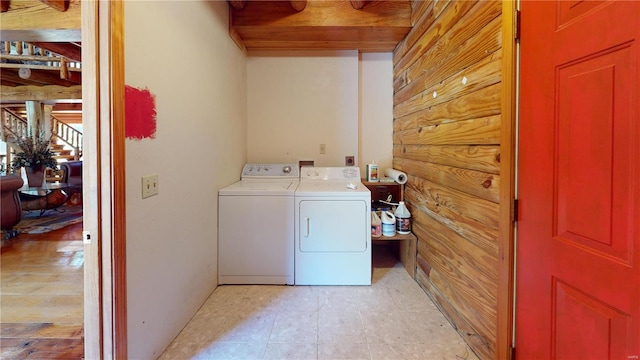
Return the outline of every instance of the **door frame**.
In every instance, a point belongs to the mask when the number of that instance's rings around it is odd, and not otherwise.
[[[87,164],[83,169],[83,176],[90,189],[83,193],[85,208],[84,224],[85,256],[85,358],[127,358],[126,259],[125,163],[124,108],[124,4],[120,1],[82,1],[82,5],[83,119],[92,119],[83,123],[85,134],[85,160]],[[502,8],[502,117],[502,126],[500,150],[500,186],[499,255],[496,356],[501,359],[510,359],[513,340],[515,269],[514,221],[513,217],[516,182],[517,67],[518,63],[516,44],[517,24],[516,1],[502,1]]]
[[[515,279],[515,217],[514,219],[517,177],[516,161],[517,157],[517,134],[518,80],[518,63],[519,59],[517,55],[518,17],[517,11],[520,1],[502,1],[502,63],[501,116],[500,167],[499,236],[497,314],[496,359],[513,359],[512,351],[514,344],[514,328],[515,314],[514,309]]]
[[[127,359],[126,272],[125,222],[126,218],[125,207],[124,84],[123,1],[81,1],[83,76],[82,89],[83,105],[84,155],[83,178],[86,185],[83,194],[84,211],[83,222],[83,236],[85,261],[84,268],[85,359]]]

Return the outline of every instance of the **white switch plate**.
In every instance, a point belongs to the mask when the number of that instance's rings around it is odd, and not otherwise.
[[[142,177],[142,199],[147,198],[151,196],[157,195],[159,193],[159,189],[158,174],[153,174],[151,175],[147,175]]]

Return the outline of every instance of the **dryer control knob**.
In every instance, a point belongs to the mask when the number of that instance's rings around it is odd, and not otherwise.
[[[284,172],[282,173],[289,174],[291,171],[291,167],[289,166],[284,166],[282,170]]]

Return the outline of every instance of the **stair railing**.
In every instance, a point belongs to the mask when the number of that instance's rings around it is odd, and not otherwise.
[[[78,161],[82,154],[83,134],[66,123],[59,120],[54,116],[51,116],[52,122],[52,132],[54,136],[61,140],[68,145],[73,148],[74,159]]]
[[[2,108],[2,116],[1,137],[3,141],[11,145],[18,139],[28,136],[28,123],[24,118],[8,109]],[[74,159],[77,160],[81,157],[82,153],[83,134],[74,128],[52,116],[52,133],[55,138],[60,140],[73,148]]]
[[[3,108],[2,111],[2,125],[0,130],[1,134],[2,141],[11,144],[15,143],[16,140],[20,138],[26,137],[28,133],[28,126],[26,121],[22,117],[11,111]]]

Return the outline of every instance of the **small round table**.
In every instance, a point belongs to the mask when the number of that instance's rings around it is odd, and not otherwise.
[[[18,190],[21,202],[22,210],[30,211],[35,210],[40,210],[40,216],[48,210],[62,211],[57,209],[64,204],[69,198],[68,191],[69,186],[65,183],[43,183],[42,187],[32,187],[24,186]]]

